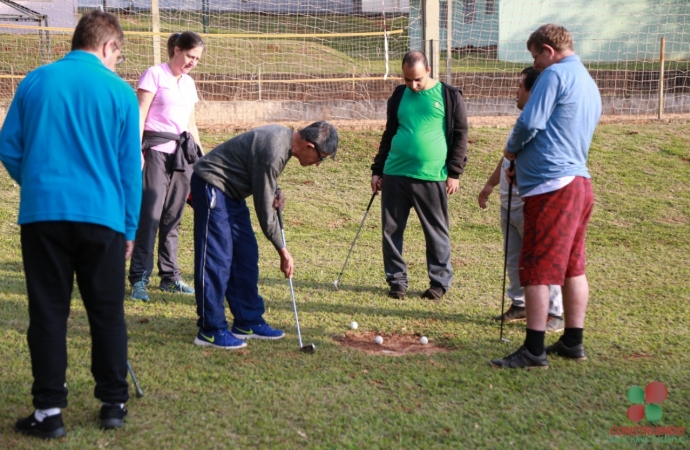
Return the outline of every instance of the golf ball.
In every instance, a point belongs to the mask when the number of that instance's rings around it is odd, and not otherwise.
[[[383,342],[383,338],[380,336],[376,336],[375,339],[375,343],[378,344],[382,344]]]
[[[420,339],[420,343],[423,345],[429,344],[428,343],[428,338],[424,336],[423,335]]]
[[[350,324],[350,328],[353,330],[359,329],[358,328],[358,323],[356,321],[352,321]]]

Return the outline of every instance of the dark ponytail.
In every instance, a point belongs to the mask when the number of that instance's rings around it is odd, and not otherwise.
[[[205,48],[204,42],[197,33],[190,31],[183,31],[185,32],[171,34],[167,42],[167,46],[169,57],[171,59],[174,55],[174,48],[177,47],[181,50],[190,50],[198,47]]]

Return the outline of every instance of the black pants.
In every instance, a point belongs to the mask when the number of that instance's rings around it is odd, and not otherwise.
[[[446,191],[446,183],[420,180],[407,177],[384,175],[381,204],[384,268],[387,282],[391,287],[397,285],[408,286],[407,265],[403,257],[403,236],[406,228],[410,210],[414,209],[421,223],[426,243],[426,254],[428,274],[431,286],[444,287],[447,291],[450,287],[453,274],[451,263],[448,208],[448,199]]]
[[[29,325],[27,337],[31,358],[34,381],[32,388],[33,404],[38,409],[67,406],[67,391],[65,384],[67,361],[67,325],[75,273],[88,318],[92,340],[92,357],[91,370],[96,382],[94,396],[107,403],[125,403],[128,399],[127,368],[127,335],[124,317],[125,269],[124,252],[125,236],[109,228],[93,224],[70,222],[38,222],[21,226],[21,240],[29,304]]]
[[[168,154],[150,149],[146,153],[143,180],[143,192],[140,217],[129,272],[129,280],[131,284],[144,280],[148,283],[149,278],[153,270],[155,241],[158,233],[158,268],[162,283],[181,280],[181,272],[177,259],[179,230],[185,206],[190,190],[190,179],[193,172],[191,164],[182,172],[172,169],[176,154]]]

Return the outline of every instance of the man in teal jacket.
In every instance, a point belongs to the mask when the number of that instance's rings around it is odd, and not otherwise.
[[[27,334],[34,380],[32,390],[35,412],[15,424],[16,432],[52,439],[66,434],[59,409],[67,406],[65,375],[67,364],[66,333],[75,272],[89,321],[92,339],[92,372],[96,381],[95,396],[103,402],[100,415],[102,428],[122,427],[126,413],[124,403],[128,400],[127,369],[127,335],[124,317],[125,261],[132,251],[141,202],[141,167],[138,105],[133,89],[114,73],[115,65],[122,60],[124,36],[116,16],[96,10],[85,14],[78,23],[72,42],[72,51],[59,61],[39,68],[28,74],[19,86],[0,133],[0,159],[12,177],[21,187],[18,222],[21,227],[21,241],[29,304],[29,326]]]

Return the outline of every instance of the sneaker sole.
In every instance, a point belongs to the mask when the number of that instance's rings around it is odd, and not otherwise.
[[[221,346],[205,341],[198,339],[200,338],[195,338],[194,343],[195,345],[200,346],[205,346],[229,350],[239,349],[243,348],[247,346],[247,344],[243,342],[241,345],[233,346]]]
[[[549,330],[550,329],[545,330],[545,333],[549,334],[552,333],[560,333],[564,331],[564,328],[559,328],[561,329]]]
[[[125,419],[119,419],[111,418],[109,419],[101,420],[100,428],[106,430],[121,428],[124,426]]]
[[[67,433],[64,427],[59,428],[51,432],[47,433],[41,432],[37,430],[24,430],[18,429],[15,425],[14,429],[16,432],[24,435],[36,437],[43,439],[50,439],[64,437]]]
[[[233,336],[238,339],[245,340],[251,339],[268,340],[277,340],[281,339],[285,337],[285,333],[280,336],[262,336],[254,334],[250,335],[245,335],[232,333]]]
[[[168,289],[160,287],[159,289],[164,292],[169,293],[179,294],[188,295],[193,295],[196,293],[194,292],[186,292],[173,289]]]
[[[549,368],[548,364],[547,366],[530,366],[518,368],[514,368],[517,369],[541,369],[545,370]],[[514,369],[508,367],[496,365],[494,363],[490,362],[489,363],[489,364],[492,368],[497,369]]]

